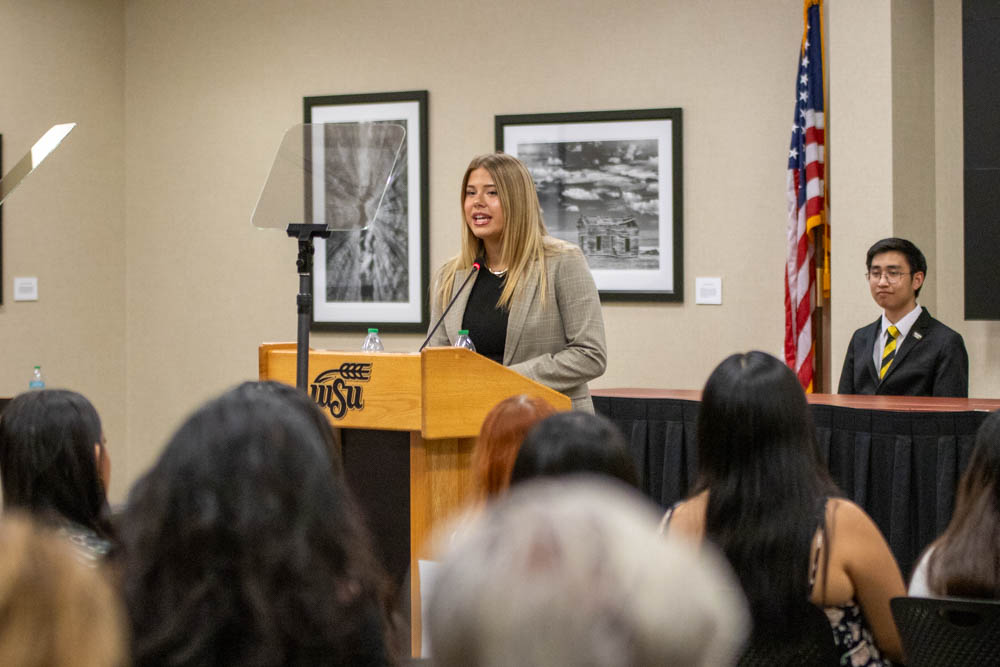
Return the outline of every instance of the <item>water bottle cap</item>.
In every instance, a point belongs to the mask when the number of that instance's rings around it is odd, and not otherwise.
[[[466,329],[460,329],[459,331],[459,335],[468,335],[469,331]]]
[[[368,333],[378,333],[379,330],[376,328],[368,328]]]
[[[35,365],[37,366],[34,366],[35,371],[36,370],[40,370],[40,366],[39,365]]]

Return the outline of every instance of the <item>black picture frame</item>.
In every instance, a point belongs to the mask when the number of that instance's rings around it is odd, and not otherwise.
[[[495,148],[520,158],[532,172],[550,234],[579,244],[590,264],[602,300],[683,302],[683,188],[682,111],[679,107],[653,109],[505,115],[495,116]]]
[[[311,329],[322,331],[362,331],[368,327],[376,327],[382,332],[425,332],[429,324],[429,274],[428,93],[424,91],[412,91],[304,97],[303,103],[304,123],[348,123],[381,122],[402,124],[407,131],[403,146],[376,222],[364,231],[334,232],[329,240],[317,239],[314,269],[314,304]],[[358,286],[355,281],[338,280],[356,267],[359,272],[362,266],[368,266],[370,280]],[[366,262],[352,244],[359,244],[370,256]],[[389,295],[388,299],[378,300],[379,294]],[[368,242],[361,234],[373,234]],[[376,223],[384,226],[373,230]]]

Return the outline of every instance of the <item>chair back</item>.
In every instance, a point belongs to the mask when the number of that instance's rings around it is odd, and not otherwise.
[[[901,639],[908,667],[934,666],[939,667],[970,665],[1000,665],[1000,601],[945,598],[896,597],[889,602]]]
[[[789,633],[773,636],[760,636],[757,632],[752,635],[748,646],[738,663],[739,667],[798,667],[804,665],[815,667],[840,667],[839,656],[830,622],[823,610],[813,605],[808,605],[808,610],[797,633]]]

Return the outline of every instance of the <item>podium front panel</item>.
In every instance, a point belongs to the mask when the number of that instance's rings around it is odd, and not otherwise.
[[[327,414],[335,427],[408,431],[421,430],[421,359],[419,354],[318,351],[313,349],[310,353],[307,390],[312,398]],[[270,379],[294,385],[296,376],[296,352],[294,344],[261,345],[259,379]]]

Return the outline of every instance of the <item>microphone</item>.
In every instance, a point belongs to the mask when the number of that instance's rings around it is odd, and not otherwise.
[[[418,352],[422,351],[427,345],[456,301],[458,297],[462,292],[473,276],[476,275],[481,268],[485,263],[485,259],[478,256],[472,265],[472,269],[448,304],[446,308],[432,329],[423,343],[418,350]]]

